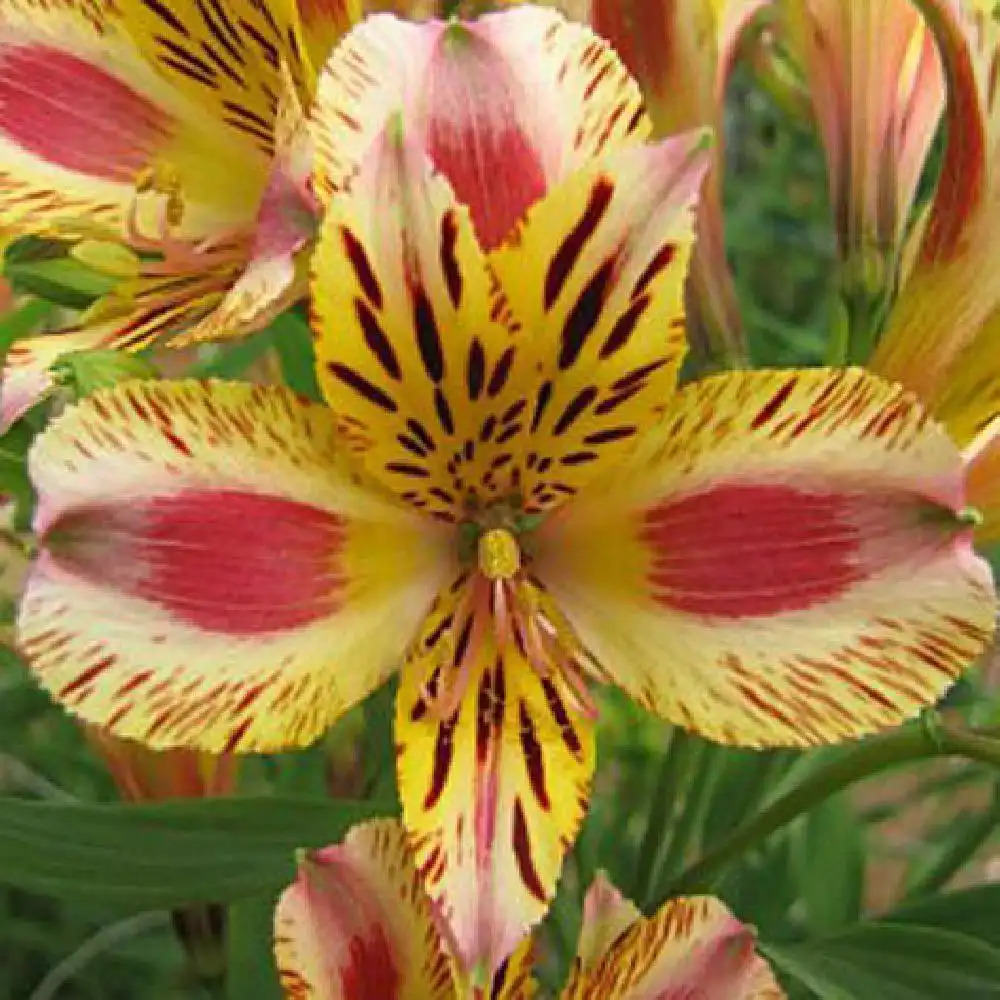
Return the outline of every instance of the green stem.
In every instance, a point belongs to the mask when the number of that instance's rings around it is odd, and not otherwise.
[[[721,758],[712,752],[715,748],[706,743],[699,741],[694,748],[685,784],[680,812],[676,815],[668,836],[664,837],[664,846],[652,876],[646,884],[643,896],[643,906],[652,900],[663,885],[670,881],[680,868],[688,852],[693,833],[701,816],[707,796],[713,788],[712,768]]]
[[[664,754],[654,789],[645,832],[641,843],[632,891],[633,898],[644,898],[651,892],[656,869],[656,865],[667,824],[675,809],[683,782],[698,743],[696,739],[681,729],[674,729],[669,746]]]
[[[1000,769],[1000,744],[989,731],[967,731],[948,726],[931,716],[921,724],[907,727],[869,740],[853,749],[837,760],[805,777],[802,781],[718,843],[672,882],[656,905],[675,895],[708,891],[721,871],[732,861],[792,821],[828,798],[859,781],[904,763],[942,756],[958,756],[981,761]]]

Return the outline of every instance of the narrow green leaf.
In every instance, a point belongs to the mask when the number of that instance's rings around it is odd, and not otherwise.
[[[274,955],[273,936],[273,919],[277,896],[274,892],[242,901],[230,906],[228,916],[228,954],[226,991],[228,1000],[280,1000],[281,996]]]
[[[392,811],[382,803],[261,797],[172,802],[153,805],[101,805],[36,802],[0,797],[0,883],[27,891],[68,899],[87,897],[136,908],[172,908],[195,902],[226,902],[281,888],[294,876],[294,851],[300,847],[319,847],[338,840],[352,824],[371,816]]]
[[[1000,996],[1000,950],[961,934],[923,927],[872,922],[858,925],[845,932],[799,944],[786,945],[762,944],[762,950],[786,975],[808,988],[820,1000],[949,1000],[986,1000]]]
[[[806,919],[811,930],[817,933],[826,932],[857,921],[860,916],[865,875],[865,848],[863,830],[849,796],[842,793],[823,802],[805,817],[798,840],[796,856],[796,878],[805,906]]]
[[[271,332],[270,328],[240,340],[218,344],[210,345],[203,349],[204,355],[200,361],[191,367],[188,373],[190,377],[232,379],[241,378],[251,366],[268,352],[273,345]]]
[[[908,876],[907,898],[915,899],[940,889],[972,859],[983,846],[995,836],[1000,828],[1000,795],[986,811],[967,811],[949,818],[947,834],[931,845],[919,864],[914,865]]]
[[[19,308],[7,314],[0,319],[0,360],[5,356],[14,342],[34,332],[47,317],[51,315],[54,307],[52,303],[42,299],[32,299]]]
[[[903,905],[887,914],[884,919],[893,923],[936,928],[962,934],[979,940],[1000,950],[1000,884],[991,884],[942,894]]]

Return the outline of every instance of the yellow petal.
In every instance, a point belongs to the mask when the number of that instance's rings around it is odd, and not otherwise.
[[[295,4],[301,26],[305,48],[308,55],[311,72],[306,82],[311,89],[314,84],[314,79],[323,67],[337,43],[361,19],[362,5],[361,0],[296,0]]]
[[[513,462],[498,462],[507,441],[524,427],[525,333],[513,324],[477,244],[467,211],[457,204],[449,186],[405,136],[385,134],[349,194],[332,201],[312,263],[312,284],[317,333],[316,349],[321,387],[372,474],[412,504],[450,522],[462,517],[467,507],[513,493]]]
[[[584,484],[628,454],[673,391],[685,348],[683,298],[693,238],[693,211],[708,159],[706,135],[698,132],[612,154],[575,173],[532,210],[514,236],[489,258],[512,312],[529,335],[534,362],[517,382],[529,403],[525,434],[511,442],[516,459],[524,463],[520,486],[529,510],[544,510],[563,502]]]
[[[476,982],[485,983],[545,913],[552,898],[565,853],[576,836],[587,805],[594,764],[594,725],[574,708],[573,695],[559,675],[543,679],[529,666],[514,637],[498,638],[483,583],[460,578],[441,594],[412,649],[402,675],[396,717],[399,781],[404,820],[424,884],[450,931],[457,957]],[[453,710],[448,699],[456,691],[463,695]]]
[[[688,323],[694,356],[704,363],[717,354],[728,355],[730,361],[743,355],[741,314],[726,255],[720,179],[723,167],[724,102],[728,81],[743,35],[767,0],[593,0],[590,19],[596,31],[611,42],[643,89],[657,136],[665,136],[696,127],[711,127],[717,138],[699,209],[688,299],[692,314]]]
[[[301,402],[286,390],[241,384],[141,381],[98,392],[66,412],[36,440],[29,468],[39,498],[34,527],[42,549],[28,583],[19,618],[19,643],[39,679],[68,710],[115,733],[155,746],[190,745],[212,752],[271,750],[308,743],[398,667],[408,637],[421,619],[447,565],[442,558],[444,541],[434,528],[362,484],[344,463],[332,416],[325,408]]]
[[[287,1000],[455,1000],[458,996],[448,957],[434,923],[430,904],[420,885],[402,828],[393,820],[376,820],[352,828],[342,844],[311,853],[301,860],[297,880],[282,894],[275,916],[275,949],[282,987]]]
[[[270,0],[267,4],[246,0],[218,0],[214,3],[195,0],[173,0],[169,3],[148,3],[143,0],[118,0],[121,18],[137,50],[147,62],[194,106],[204,111],[224,133],[218,145],[229,144],[237,149],[257,149],[268,158],[273,154],[276,99],[282,88],[282,65],[288,68],[304,101],[311,92],[310,74],[314,72],[303,51],[295,0]],[[231,175],[224,178],[231,183],[236,179]]]
[[[758,746],[833,742],[897,724],[935,702],[985,647],[993,631],[996,604],[989,568],[971,551],[971,527],[957,516],[965,504],[962,459],[942,428],[930,422],[912,396],[860,370],[753,372],[709,379],[685,388],[665,412],[660,435],[624,469],[600,482],[540,528],[534,549],[535,571],[605,671],[642,704],[670,720],[721,742]]]
[[[532,976],[535,952],[533,939],[527,937],[510,957],[503,962],[495,974],[491,985],[490,1000],[534,1000],[539,994],[539,986]]]
[[[578,974],[588,971],[604,957],[621,935],[642,918],[641,911],[629,900],[625,899],[604,873],[600,871],[591,885],[584,900],[583,919],[577,951]]]

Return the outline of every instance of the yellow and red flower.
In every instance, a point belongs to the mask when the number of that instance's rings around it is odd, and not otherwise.
[[[60,416],[38,440],[30,457],[41,551],[20,612],[20,644],[45,686],[75,714],[154,746],[193,745],[218,753],[277,749],[307,743],[398,670],[396,730],[402,813],[422,880],[465,968],[497,969],[546,909],[586,809],[594,762],[593,681],[617,683],[649,710],[715,740],[751,746],[824,744],[896,724],[934,702],[991,638],[996,603],[989,568],[972,554],[960,453],[907,392],[859,369],[739,373],[676,389],[685,348],[683,298],[698,191],[710,158],[701,132],[651,144],[638,90],[609,48],[589,31],[541,8],[520,7],[470,23],[412,25],[381,15],[358,27],[338,48],[320,80],[312,124],[318,197],[329,203],[311,275],[318,373],[328,406],[305,403],[283,389],[238,384],[131,382],[95,394]]]
[[[164,337],[173,345],[246,333],[261,326],[305,291],[305,269],[298,257],[315,230],[301,109],[310,101],[317,71],[336,38],[356,20],[355,0],[304,0],[266,5],[247,0],[165,3],[142,0],[47,2],[40,0],[1,0],[0,5],[0,227],[8,234],[80,238],[128,247],[134,265],[111,298],[102,301],[70,331],[18,343],[11,350],[0,390],[0,423],[8,425],[51,385],[47,368],[63,352],[101,347],[138,350]]]
[[[458,1000],[489,996],[493,1000],[531,1000],[538,992],[531,974],[532,942],[524,941],[485,985],[473,986],[462,968],[453,961],[447,929],[440,928],[421,882],[402,827],[385,819],[353,827],[342,844],[304,856],[295,882],[283,893],[275,917],[276,956],[286,1000]],[[715,1000],[782,1000],[784,995],[766,962],[755,953],[753,930],[739,922],[717,898],[691,897],[668,901],[652,918],[646,918],[601,875],[586,894],[578,952],[560,1000],[642,1000],[649,997],[703,997]]]
[[[965,449],[969,467],[969,500],[983,512],[984,520],[979,536],[982,541],[1000,542],[1000,268],[1000,170],[996,169],[1000,145],[1000,117],[996,95],[996,69],[1000,51],[1000,26],[995,5],[981,0],[919,0],[936,35],[949,83],[947,143],[937,191],[908,248],[909,263],[886,330],[871,361],[871,368],[907,385],[924,400]]]

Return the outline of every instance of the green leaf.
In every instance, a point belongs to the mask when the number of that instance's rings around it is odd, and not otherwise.
[[[339,840],[352,824],[392,809],[379,802],[328,801],[279,797],[256,797],[173,802],[151,805],[101,805],[36,802],[0,797],[0,883],[30,892],[67,899],[86,897],[138,908],[172,908],[195,902],[225,902],[283,888],[294,876],[294,852],[298,847],[319,847]]]
[[[949,816],[946,830],[940,836],[933,839],[909,873],[907,894],[908,898],[919,898],[940,889],[970,861],[1000,830],[1000,798],[995,789],[993,802],[987,810],[967,810],[957,815]]]
[[[816,933],[826,932],[857,921],[860,916],[865,875],[865,848],[862,826],[849,796],[842,794],[826,800],[805,817],[798,843],[796,880],[799,884],[809,928]]]
[[[113,290],[121,279],[91,268],[70,256],[71,245],[65,241],[50,240],[29,236],[20,238],[9,245],[4,256],[3,273],[17,291],[30,293],[71,308],[82,309]]]
[[[14,342],[34,332],[39,326],[53,311],[53,303],[40,299],[33,299],[0,319],[0,360],[5,356]]]
[[[846,932],[793,945],[762,944],[761,949],[772,962],[790,978],[806,987],[820,1000],[986,1000],[1000,996],[1000,951],[976,939],[949,931],[884,922],[872,922],[858,925]]]
[[[240,340],[208,345],[201,349],[202,355],[199,361],[189,369],[188,376],[195,378],[240,379],[252,365],[265,355],[273,347],[271,327]]]
[[[273,343],[279,358],[284,382],[295,392],[312,400],[322,399],[315,372],[315,356],[308,321],[296,311],[289,311],[276,318],[270,328],[273,335]]]
[[[51,367],[54,381],[68,390],[74,399],[80,399],[92,394],[99,389],[112,387],[123,381],[159,378],[159,374],[150,362],[139,356],[108,349],[74,351],[61,355]]]
[[[937,928],[966,935],[1000,949],[1000,885],[993,884],[946,893],[904,905],[887,914],[885,919],[894,923]]]
[[[228,952],[226,992],[229,1000],[280,1000],[281,996],[274,955],[273,924],[277,896],[272,893],[243,901],[231,906],[228,913]]]

